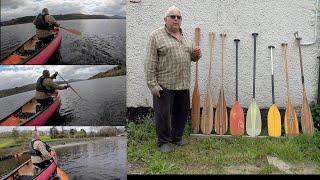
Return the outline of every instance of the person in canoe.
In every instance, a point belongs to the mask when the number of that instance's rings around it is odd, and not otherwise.
[[[57,90],[61,90],[66,89],[71,86],[67,85],[63,86],[60,86],[52,81],[55,79],[58,74],[58,72],[56,72],[52,75],[50,77],[50,72],[47,70],[43,70],[42,76],[39,77],[36,84],[36,93],[35,97],[37,101],[41,104],[40,110],[44,108],[53,103],[53,99],[51,95]]]
[[[47,44],[53,40],[54,38],[54,34],[52,30],[55,28],[53,27],[58,27],[61,25],[57,23],[57,22],[53,16],[49,15],[49,12],[47,8],[42,9],[42,13],[38,14],[34,20],[33,23],[36,27],[36,35],[37,37],[40,41],[40,47],[43,45]]]
[[[147,53],[145,61],[145,68],[147,84],[153,96],[153,104],[157,138],[157,146],[161,152],[168,152],[172,151],[171,143],[181,146],[186,144],[182,137],[186,122],[187,122],[190,105],[190,98],[189,94],[191,70],[191,61],[198,61],[201,56],[201,51],[199,47],[195,47],[192,42],[183,32],[181,28],[182,16],[180,11],[177,7],[173,6],[166,11],[164,19],[165,24],[164,26],[153,31],[150,36],[147,48]]]
[[[32,140],[29,145],[29,152],[31,156],[31,162],[37,167],[41,170],[45,168],[49,165],[50,165],[53,159],[53,158],[50,153],[51,151],[51,147],[46,143],[40,140],[40,135],[39,131],[34,131],[32,134]]]

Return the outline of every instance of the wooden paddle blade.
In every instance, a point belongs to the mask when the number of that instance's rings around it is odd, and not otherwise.
[[[78,30],[70,28],[71,29],[66,29],[67,31],[76,35],[81,35],[81,31],[80,33]]]
[[[228,119],[227,114],[226,103],[224,95],[224,91],[223,88],[221,88],[220,93],[218,100],[218,102],[216,108],[214,124],[215,126],[215,132],[220,135],[222,135],[226,133],[228,128]]]
[[[247,113],[246,120],[246,131],[248,135],[254,137],[258,136],[261,132],[261,114],[258,106],[255,100],[253,98],[253,100],[249,106]]]
[[[313,120],[310,108],[305,91],[304,92],[303,97],[303,101],[301,113],[301,120],[302,132],[306,134],[310,134],[310,136],[313,132],[314,124],[313,125]]]
[[[202,133],[207,135],[211,134],[213,127],[213,105],[211,93],[211,90],[208,90],[206,94],[206,96],[202,112],[201,117],[201,125],[200,125]]]
[[[192,121],[192,133],[199,133],[200,117],[200,95],[198,85],[198,83],[196,83],[194,89],[192,97],[192,111],[191,115]]]
[[[267,118],[268,122],[268,132],[269,136],[274,137],[280,137],[281,135],[281,116],[278,107],[274,104],[273,103],[269,109]]]
[[[297,116],[293,106],[289,98],[288,101],[286,108],[284,121],[285,127],[285,132],[287,136],[292,136],[299,135],[299,129]]]
[[[240,104],[239,101],[236,101],[232,107],[230,114],[230,131],[231,135],[235,135],[235,136],[239,135],[243,135],[244,133],[244,114],[243,109]]]

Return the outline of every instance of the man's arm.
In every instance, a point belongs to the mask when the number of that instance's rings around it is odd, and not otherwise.
[[[46,86],[47,86],[51,88],[61,90],[66,89],[67,86],[59,86],[56,82],[55,84],[51,78],[47,78],[43,81],[43,85]]]
[[[55,19],[53,16],[49,15],[47,15],[46,18],[47,23],[49,23],[49,24],[54,26],[59,27],[60,25]]]
[[[153,94],[157,93],[158,92],[162,89],[158,83],[156,77],[156,73],[158,62],[158,58],[156,40],[154,34],[151,34],[150,37],[147,47],[147,53],[145,61],[145,72],[147,83],[148,86],[152,93]]]
[[[52,158],[52,157],[48,151],[47,151],[44,143],[40,141],[36,142],[38,143],[34,143],[36,144],[35,149],[41,152],[42,156],[43,159],[48,160]]]

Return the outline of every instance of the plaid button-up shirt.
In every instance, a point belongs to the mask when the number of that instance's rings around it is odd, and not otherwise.
[[[149,88],[152,92],[160,89],[160,85],[167,89],[172,90],[185,90],[190,88],[191,62],[199,60],[193,54],[194,46],[191,40],[186,37],[181,31],[182,36],[181,36],[180,40],[171,35],[167,30],[165,26],[152,32],[150,36],[149,42],[147,48],[147,55],[145,61],[145,68],[147,84]]]

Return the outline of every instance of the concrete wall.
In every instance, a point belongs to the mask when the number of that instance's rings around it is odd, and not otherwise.
[[[288,42],[289,81],[294,106],[299,106],[302,102],[302,89],[299,56],[298,48],[293,34],[297,30],[302,38],[302,43],[313,41],[314,36],[316,0],[310,0],[234,0],[205,0],[201,1],[191,0],[142,0],[138,3],[127,2],[127,61],[127,107],[152,107],[152,97],[147,87],[144,72],[144,60],[146,53],[146,47],[149,35],[153,30],[164,25],[163,17],[166,10],[169,6],[176,5],[182,12],[183,19],[182,28],[190,38],[194,39],[194,28],[198,26],[201,28],[201,39],[202,57],[199,62],[199,78],[201,99],[203,103],[208,73],[209,49],[208,32],[213,31],[216,35],[213,66],[212,70],[213,94],[213,101],[216,106],[219,93],[221,72],[221,42],[220,33],[225,32],[226,36],[224,67],[224,86],[227,105],[230,108],[235,100],[235,44],[233,40],[237,38],[241,39],[239,46],[239,100],[243,107],[248,107],[252,98],[253,54],[253,38],[251,34],[255,32],[259,33],[257,40],[256,100],[260,108],[267,108],[272,104],[271,87],[271,70],[269,45],[275,45],[274,56],[275,94],[276,102],[280,107],[285,107],[286,101],[286,88],[281,43]],[[302,47],[302,53],[306,88],[309,101],[316,101],[318,81],[319,63],[316,57],[320,54],[320,45],[319,41],[315,44]],[[191,96],[193,91],[195,71],[195,62],[192,67],[190,94]],[[318,29],[318,40],[320,32]]]

